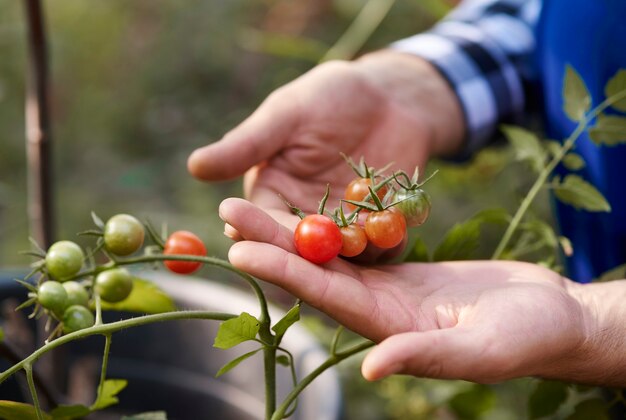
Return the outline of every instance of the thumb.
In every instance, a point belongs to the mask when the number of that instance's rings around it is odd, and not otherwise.
[[[384,340],[367,355],[362,364],[362,373],[366,380],[377,380],[393,374],[400,373],[423,377],[442,379],[459,379],[472,380],[478,382],[491,382],[498,376],[504,373],[499,363],[490,360],[483,343],[488,341],[469,330],[457,327],[423,332],[413,332],[394,335]]]
[[[271,157],[283,148],[295,129],[296,121],[296,108],[286,95],[276,93],[267,98],[256,111],[238,126],[226,134],[220,141],[195,150],[189,157],[187,164],[189,172],[195,177],[205,180],[222,180],[234,178],[241,175],[251,167]]]

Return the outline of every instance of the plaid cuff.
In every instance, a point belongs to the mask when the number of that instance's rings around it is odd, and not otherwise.
[[[430,61],[449,82],[456,93],[463,109],[467,130],[464,156],[482,147],[493,138],[500,123],[520,123],[524,112],[525,100],[522,78],[527,76],[524,66],[534,47],[535,41],[532,25],[538,14],[538,1],[526,2],[515,1],[467,2],[428,32],[398,41],[390,46],[394,50],[418,55]],[[482,7],[471,7],[476,3]]]

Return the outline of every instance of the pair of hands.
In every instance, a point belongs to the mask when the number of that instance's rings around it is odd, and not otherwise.
[[[394,167],[409,172],[417,165],[422,167],[429,155],[450,153],[457,149],[463,134],[462,114],[454,95],[439,74],[424,61],[394,53],[382,52],[351,63],[330,63],[319,67],[275,92],[246,120],[218,142],[193,152],[188,162],[192,175],[205,180],[229,179],[245,173],[244,190],[249,201],[228,198],[220,205],[220,216],[226,223],[226,234],[237,241],[230,249],[229,260],[236,266],[264,280],[276,284],[360,334],[378,343],[363,361],[362,374],[370,381],[397,373],[437,378],[456,378],[482,382],[494,382],[527,375],[588,380],[577,369],[587,356],[588,310],[576,293],[580,286],[542,267],[518,262],[462,262],[361,266],[338,258],[320,267],[300,258],[295,251],[292,231],[299,219],[289,213],[278,193],[308,213],[314,213],[327,184],[331,180],[331,199],[339,199],[353,175],[339,152],[358,158],[362,156],[375,168],[394,160]]]

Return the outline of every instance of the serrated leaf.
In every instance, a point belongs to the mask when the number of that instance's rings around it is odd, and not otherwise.
[[[531,394],[528,401],[528,410],[530,419],[534,419],[554,414],[565,401],[567,399],[568,391],[567,385],[561,382],[553,381],[540,381],[535,389]]]
[[[577,171],[585,167],[586,164],[583,158],[579,155],[575,153],[567,153],[563,158],[562,164],[568,169],[572,171]]]
[[[290,309],[285,316],[276,323],[272,328],[278,337],[283,336],[289,327],[295,323],[300,320],[300,306],[301,305],[297,304]]]
[[[429,262],[430,260],[428,249],[426,244],[421,237],[417,236],[414,241],[414,243],[405,259],[405,262]]]
[[[150,281],[134,277],[133,280],[133,288],[130,294],[125,300],[115,303],[111,303],[102,301],[102,308],[105,310],[111,310],[135,312],[139,313],[154,314],[175,311],[176,307],[172,298],[166,293]]]
[[[576,175],[567,175],[562,181],[553,187],[556,197],[561,201],[578,209],[583,209],[592,212],[611,212],[611,206],[604,197],[593,185]]]
[[[226,349],[233,347],[243,342],[255,339],[259,330],[260,324],[258,320],[250,314],[243,312],[242,314],[235,318],[223,322],[219,328],[213,346],[217,348]]]
[[[30,420],[37,419],[36,411],[34,405],[14,401],[0,400],[0,419],[23,420]],[[51,420],[52,418],[46,413],[42,411],[42,415],[45,420]]]
[[[216,373],[216,377],[218,377],[226,373],[231,370],[242,362],[255,354],[261,350],[263,349],[261,348],[252,351],[244,354],[232,360],[226,364]]]
[[[580,121],[591,108],[591,97],[587,88],[579,73],[568,64],[566,67],[562,94],[564,102],[563,109],[568,118],[574,121]]]
[[[287,367],[291,366],[290,365],[290,358],[285,355],[280,355],[276,357],[276,362],[281,365]]]
[[[605,86],[605,94],[607,98],[608,98],[626,90],[626,69],[620,69],[615,76],[610,79]],[[612,107],[626,113],[626,97],[612,104]]]
[[[527,161],[536,172],[540,172],[543,169],[546,158],[546,153],[538,137],[533,133],[525,129],[519,127],[504,125],[501,129],[512,146],[515,153],[515,159],[521,161]]]
[[[595,398],[591,399],[585,400],[576,405],[574,409],[574,413],[567,417],[566,420],[587,420],[591,419],[596,420],[609,420],[608,409],[607,410],[608,405],[606,401],[600,398]]]
[[[598,145],[613,146],[620,144],[626,144],[626,117],[622,116],[602,114],[598,116],[595,126],[588,130],[590,138]]]
[[[92,219],[95,225],[102,230],[104,229],[105,225],[105,224],[99,216],[93,211],[92,210],[91,215]]]
[[[51,410],[50,414],[54,420],[69,420],[73,419],[82,418],[90,414],[91,410],[87,407],[82,405],[61,405]]]
[[[151,412],[146,412],[128,416],[122,416],[120,420],[167,420],[167,416],[166,412],[162,411],[153,411]]]
[[[433,261],[443,261],[466,260],[471,259],[475,251],[479,246],[480,234],[480,223],[470,219],[470,221],[455,224],[446,234],[441,242],[434,251]]]
[[[127,385],[129,381],[122,379],[106,379],[104,383],[102,388],[98,388],[98,394],[96,400],[90,408],[93,411],[100,410],[115,404],[119,402],[117,396]]]
[[[459,393],[453,396],[448,402],[449,407],[455,412],[459,419],[471,420],[480,418],[485,413],[494,407],[496,400],[496,394],[491,388],[485,385],[475,384],[470,389]]]

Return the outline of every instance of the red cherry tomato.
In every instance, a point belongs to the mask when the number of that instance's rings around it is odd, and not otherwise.
[[[345,257],[353,257],[362,253],[367,245],[367,237],[363,228],[355,223],[339,228],[342,235],[342,247],[339,254]]]
[[[311,262],[318,264],[322,264],[329,261],[338,255],[342,247],[342,235],[337,225],[329,218],[323,215],[313,214],[306,217],[300,221],[296,228],[294,235],[295,245],[299,255]]]
[[[188,255],[205,256],[207,253],[205,246],[199,237],[192,233],[187,231],[176,231],[169,236],[165,244],[163,255]],[[186,261],[165,260],[164,264],[170,271],[181,274],[188,274],[194,272],[201,266],[202,262]]]
[[[403,215],[397,211],[388,209],[381,211],[371,212],[368,216],[365,222],[365,232],[370,242],[374,245],[380,248],[386,249],[395,247],[401,243],[406,233],[406,221]]]
[[[371,179],[367,178],[356,178],[347,186],[343,197],[347,200],[360,201],[364,201],[369,195],[369,191],[368,187],[371,187],[372,185]],[[387,187],[383,185],[376,193],[380,200],[382,201],[387,192]],[[348,209],[353,210],[355,206],[349,203],[345,203]]]

